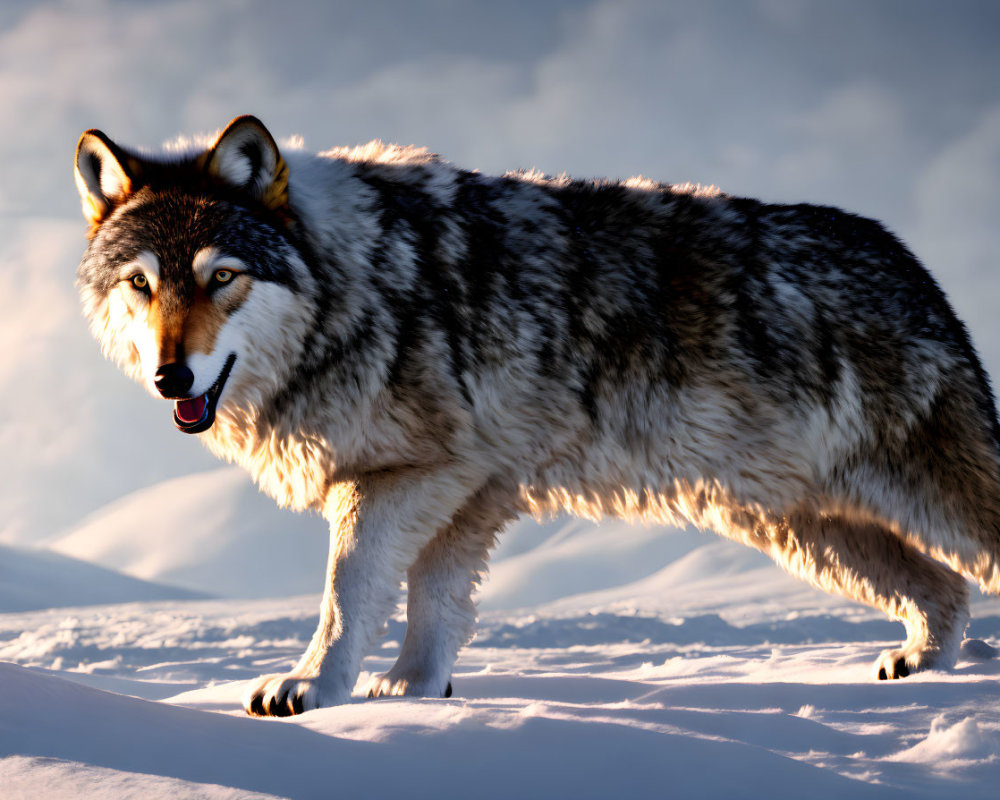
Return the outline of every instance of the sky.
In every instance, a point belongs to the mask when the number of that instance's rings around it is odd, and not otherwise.
[[[829,203],[882,220],[911,246],[947,291],[994,377],[1000,376],[1000,229],[1000,3],[951,0],[680,2],[613,0],[577,2],[304,2],[263,0],[5,1],[0,9],[0,342],[0,542],[42,544],[127,492],[216,465],[211,456],[173,429],[168,412],[103,361],[80,316],[72,277],[85,240],[72,173],[72,155],[79,133],[95,126],[124,144],[156,147],[180,134],[214,132],[239,113],[257,114],[279,139],[300,134],[310,150],[380,139],[427,146],[460,166],[494,172],[522,166],[583,177],[644,175],[663,181],[716,184],[729,193],[773,201]]]

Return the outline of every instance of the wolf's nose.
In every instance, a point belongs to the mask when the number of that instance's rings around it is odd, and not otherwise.
[[[160,366],[155,375],[154,382],[157,389],[164,398],[173,399],[186,398],[194,380],[194,375],[189,368],[181,364],[170,363]]]

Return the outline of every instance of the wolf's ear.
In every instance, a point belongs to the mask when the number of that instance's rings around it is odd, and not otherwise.
[[[76,151],[75,178],[81,198],[83,214],[93,229],[97,227],[116,205],[124,201],[132,191],[133,178],[130,174],[130,158],[103,133],[97,130],[87,130],[79,139]]]
[[[211,149],[205,155],[205,167],[209,174],[226,184],[243,192],[270,209],[278,210],[288,205],[288,169],[271,134],[257,118],[248,115],[235,118],[221,134]]]

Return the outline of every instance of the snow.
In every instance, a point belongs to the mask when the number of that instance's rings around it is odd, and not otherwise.
[[[188,792],[207,784],[295,797],[411,797],[552,798],[659,797],[670,791],[682,796],[754,797],[765,786],[773,797],[798,797],[806,785],[814,796],[891,797],[901,793],[859,783],[836,773],[715,733],[714,714],[658,714],[656,700],[593,702],[595,714],[579,710],[571,703],[471,697],[462,701],[357,704],[314,712],[301,723],[263,722],[117,696],[10,667],[3,678],[38,700],[38,705],[16,712],[3,723],[21,726],[18,734],[35,770],[72,761],[115,773],[157,775],[143,791],[144,797],[163,796],[183,781]],[[774,714],[781,732],[774,739],[789,745],[802,738],[798,728],[817,727],[791,716]],[[104,734],[99,742],[87,735],[93,718],[100,717]],[[40,716],[60,732],[57,743],[35,722]],[[724,764],[726,769],[690,770],[692,764]],[[21,760],[13,768],[25,772]],[[433,706],[425,715],[420,706]]]
[[[274,502],[257,491],[246,472],[231,466],[166,481],[126,495],[93,513],[74,528],[46,543],[49,549],[145,580],[162,582],[205,594],[245,597],[278,596],[301,593],[304,588],[322,585],[328,545],[328,528],[319,516],[293,514],[278,508]],[[274,548],[281,548],[282,558],[272,558]],[[137,521],[141,519],[141,533],[137,532]]]
[[[995,798],[1000,772],[1000,660],[1000,602],[978,596],[963,657],[953,671],[920,674],[892,684],[873,680],[871,665],[877,653],[902,637],[902,626],[792,580],[749,549],[697,532],[556,520],[542,526],[525,519],[512,527],[497,549],[493,578],[483,587],[480,632],[456,665],[453,698],[367,700],[360,695],[367,678],[390,667],[404,632],[401,609],[367,660],[352,703],[280,721],[247,718],[239,702],[248,681],[260,674],[292,667],[315,626],[318,596],[154,600],[0,613],[0,678],[13,702],[0,715],[0,780],[6,797],[389,797],[566,798],[649,797],[938,797]],[[120,531],[142,528],[140,498],[164,498],[179,486],[190,487],[192,508],[198,508],[199,489],[216,498],[229,521],[218,534],[234,548],[257,512],[242,482],[225,469],[153,487],[96,515],[80,529],[93,530],[95,554],[121,554]],[[148,523],[149,537],[133,537],[124,564],[153,564],[172,519],[163,506],[164,517]],[[198,542],[183,538],[160,562],[164,573],[195,562]],[[244,542],[269,551],[294,533],[250,524]],[[518,607],[514,584],[545,582],[554,575],[546,589]],[[604,542],[614,565],[605,576],[593,569]],[[52,556],[51,581],[78,563]],[[559,553],[574,581],[559,581],[553,553]],[[303,569],[302,588],[318,588],[318,580]],[[176,518],[191,521],[186,503],[175,505]],[[230,583],[237,595],[249,596],[249,587]],[[210,545],[205,561],[221,567]],[[83,541],[73,532],[58,542]]]
[[[0,612],[21,611],[144,600],[181,599],[196,596],[203,593],[133,578],[88,562],[66,557],[43,549],[28,549],[0,545]]]

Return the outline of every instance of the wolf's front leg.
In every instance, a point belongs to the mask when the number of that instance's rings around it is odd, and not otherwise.
[[[517,514],[517,487],[494,482],[481,489],[423,549],[407,573],[408,588],[406,633],[399,657],[390,671],[374,679],[368,689],[369,697],[396,696],[418,696],[439,697],[451,695],[451,672],[459,650],[474,636],[475,608],[471,595],[486,570],[486,559],[500,529]]]
[[[254,683],[243,700],[249,714],[283,716],[346,702],[357,679],[363,654],[394,608],[403,574],[437,530],[445,525],[474,489],[469,489],[471,471],[466,467],[462,475],[460,470],[434,471],[390,471],[332,487],[323,513],[331,524],[331,549],[319,625],[308,648],[294,669],[289,674],[264,676]]]

